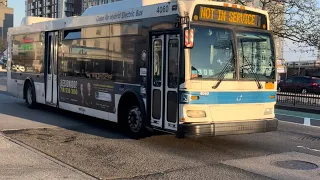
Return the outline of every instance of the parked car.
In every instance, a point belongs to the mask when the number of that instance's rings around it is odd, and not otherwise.
[[[320,78],[305,76],[295,76],[297,77],[292,77],[278,83],[278,92],[293,92],[306,94],[307,93],[320,93]]]

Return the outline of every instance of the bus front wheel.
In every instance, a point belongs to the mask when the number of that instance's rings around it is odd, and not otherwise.
[[[129,105],[126,111],[124,119],[125,122],[122,124],[126,127],[125,129],[129,136],[134,139],[138,139],[142,138],[146,136],[146,130],[144,122],[146,121],[144,119],[145,117],[139,106],[132,104],[133,105]]]

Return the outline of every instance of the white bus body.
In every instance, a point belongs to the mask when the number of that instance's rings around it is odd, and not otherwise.
[[[197,54],[194,48],[203,41],[197,40],[198,32],[206,31],[208,36],[225,42],[230,36],[237,43],[236,37],[245,43],[259,44],[254,50],[242,44],[244,48],[232,51],[235,61],[251,60],[256,63],[254,72],[274,71],[275,64],[266,61],[274,52],[272,36],[265,35],[269,29],[268,14],[264,11],[243,6],[203,0],[181,0],[177,1],[167,0],[156,1],[152,0],[124,0],[118,2],[89,8],[79,17],[72,17],[57,19],[27,17],[20,27],[11,28],[8,33],[8,55],[7,91],[15,96],[26,99],[27,104],[32,108],[37,104],[43,104],[110,121],[123,123],[134,135],[140,134],[144,126],[181,135],[219,135],[274,131],[277,127],[277,121],[274,116],[274,110],[276,91],[275,79],[270,75],[261,75],[260,79],[248,78],[251,73],[240,72],[238,63],[234,63],[237,67],[223,76],[228,80],[220,80],[219,86],[212,87],[219,82],[219,76],[211,79],[209,75],[216,71],[216,67],[192,70]],[[185,47],[185,29],[190,27],[195,29],[193,49]],[[213,42],[208,48],[210,63],[215,60],[214,56],[230,48],[222,48]],[[250,26],[238,26],[214,22],[214,16],[221,19],[226,18],[226,12],[230,22],[246,23]],[[264,65],[254,58],[253,53],[265,60]],[[257,40],[256,32],[262,32],[263,41]],[[240,57],[241,54],[251,52],[252,56]],[[261,43],[269,47],[261,49]],[[239,14],[232,17],[233,10]],[[231,42],[230,49],[236,47]],[[254,15],[244,14],[251,11]],[[201,78],[207,76],[206,80]]]

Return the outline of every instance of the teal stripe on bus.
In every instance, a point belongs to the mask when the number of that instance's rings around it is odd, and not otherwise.
[[[185,104],[238,104],[267,103],[276,102],[276,91],[260,91],[232,92],[188,92],[184,91],[186,92],[181,92],[180,103]],[[197,100],[191,100],[191,96],[197,96],[200,98]]]

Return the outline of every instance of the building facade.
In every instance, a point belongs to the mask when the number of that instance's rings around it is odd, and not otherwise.
[[[88,8],[92,6],[100,5],[119,1],[121,0],[82,0],[82,12],[83,12]]]
[[[1,40],[6,42],[7,40],[7,34],[8,28],[13,27],[13,21],[14,19],[13,10],[12,8],[4,7],[0,6],[0,42]]]
[[[27,0],[25,1],[26,11],[26,16],[46,17],[51,18],[58,18],[74,16],[81,15],[82,7],[82,1],[80,0]]]
[[[0,0],[0,7],[7,7],[7,0]]]

